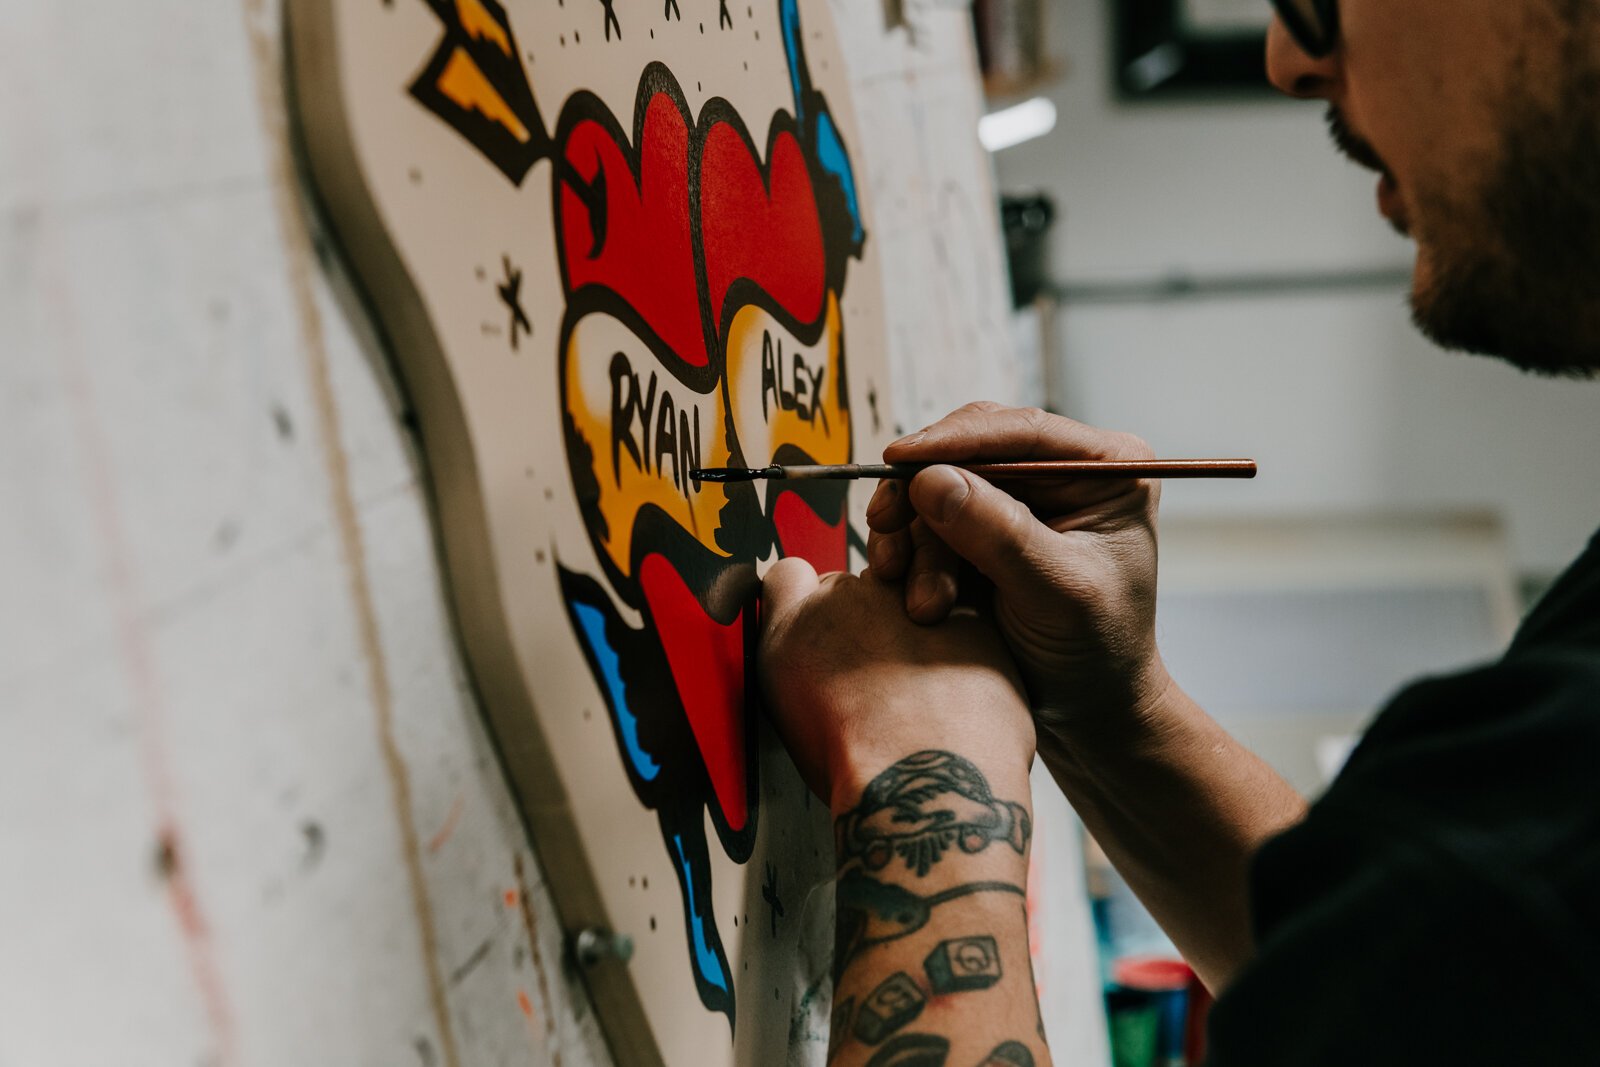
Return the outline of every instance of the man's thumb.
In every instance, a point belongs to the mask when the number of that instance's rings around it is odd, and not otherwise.
[[[1038,552],[1047,531],[1023,503],[977,476],[951,466],[935,466],[918,473],[910,485],[910,500],[920,516],[941,540],[1001,588],[1017,588],[1040,578]]]

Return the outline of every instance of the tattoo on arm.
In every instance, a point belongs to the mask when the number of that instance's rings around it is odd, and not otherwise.
[[[1035,1060],[1030,1050],[1024,1044],[1014,1041],[1007,1041],[994,1049],[978,1067],[1035,1067]]]
[[[870,781],[857,804],[835,821],[840,876],[836,883],[837,936],[834,972],[836,984],[864,951],[914,935],[928,926],[940,905],[976,894],[1003,893],[1025,898],[1023,886],[1002,880],[956,882],[946,877],[933,882],[937,889],[924,892],[922,880],[952,852],[974,856],[999,843],[1024,856],[1033,830],[1025,806],[995,798],[985,777],[972,762],[945,750],[924,750],[899,761]],[[952,1041],[937,1034],[904,1032],[923,1012],[930,998],[992,989],[1004,978],[998,941],[991,933],[973,933],[940,941],[922,961],[926,984],[898,970],[864,995],[843,997],[832,1013],[829,1061],[852,1039],[874,1049],[866,1067],[947,1067]],[[1036,1067],[1030,1048],[1015,1040],[997,1045],[977,1067]]]
[[[860,953],[872,947],[900,939],[921,930],[929,921],[935,906],[973,894],[988,892],[1004,892],[1026,897],[1022,886],[1000,881],[987,881],[967,883],[936,893],[923,895],[901,886],[877,881],[853,870],[840,878],[836,884],[836,918],[835,973],[840,975]]]
[[[934,993],[941,994],[987,989],[997,983],[1002,976],[997,941],[992,937],[986,935],[948,940],[940,943],[923,963]]]
[[[968,854],[981,852],[994,842],[1003,841],[1021,855],[1031,835],[1031,820],[1022,805],[994,799],[985,776],[971,762],[944,750],[925,750],[902,759],[871,781],[856,806],[836,820],[836,841],[840,867],[857,860],[869,871],[883,870],[897,854],[918,877],[925,876],[953,845]]]
[[[926,1005],[926,999],[914,981],[905,972],[897,972],[876,987],[863,1003],[854,1031],[856,1038],[867,1045],[877,1045],[894,1032],[915,1019]]]

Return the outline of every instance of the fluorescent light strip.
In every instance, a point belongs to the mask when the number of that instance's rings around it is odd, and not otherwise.
[[[979,121],[979,139],[988,151],[996,152],[1048,134],[1056,125],[1057,113],[1054,104],[1046,97],[1037,97],[984,116]]]

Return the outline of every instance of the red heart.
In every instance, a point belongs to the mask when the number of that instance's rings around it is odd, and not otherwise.
[[[810,562],[819,574],[847,570],[847,547],[843,517],[833,523],[827,522],[795,492],[785,492],[778,495],[773,505],[773,523],[781,550],[785,556],[797,556]]]
[[[638,177],[612,131],[597,121],[585,120],[574,127],[565,142],[559,201],[559,224],[569,291],[596,284],[608,288],[642,316],[646,324],[685,362],[699,368],[708,364],[693,258],[688,187],[689,133],[685,119],[671,96],[661,91],[649,100],[640,137]],[[603,211],[592,211],[590,203],[603,198]]]
[[[748,820],[747,789],[743,612],[726,626],[711,619],[676,569],[659,554],[646,555],[640,567],[640,584],[650,615],[665,652],[687,719],[707,770],[714,795],[729,828],[738,833]]]
[[[721,330],[723,305],[729,286],[740,277],[752,280],[801,323],[814,323],[822,313],[826,278],[822,230],[815,194],[802,150],[792,133],[785,131],[772,138],[766,176],[742,134],[730,123],[718,122],[709,129],[703,145],[700,166],[701,235],[713,323]]]

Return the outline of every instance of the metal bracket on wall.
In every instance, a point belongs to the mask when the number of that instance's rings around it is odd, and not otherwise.
[[[1052,295],[1065,304],[1114,304],[1170,302],[1179,300],[1326,294],[1374,290],[1404,292],[1409,288],[1413,271],[1409,265],[1322,271],[1288,271],[1230,274],[1195,274],[1178,270],[1158,277],[1113,281],[1065,282],[1053,288]]]

